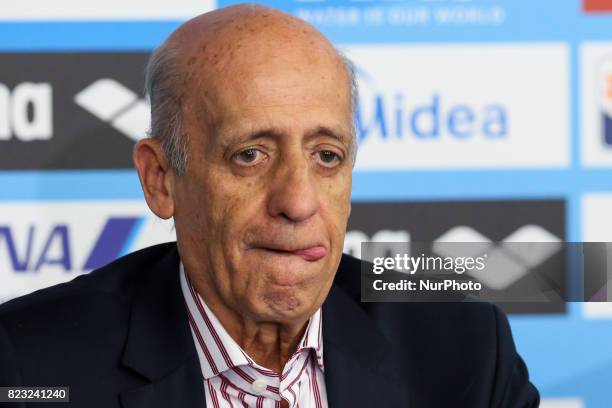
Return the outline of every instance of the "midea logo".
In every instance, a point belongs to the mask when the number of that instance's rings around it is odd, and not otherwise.
[[[476,138],[491,140],[504,140],[508,134],[509,120],[507,108],[504,104],[494,101],[477,106],[461,102],[449,102],[449,98],[443,91],[432,89],[429,96],[416,98],[409,89],[396,89],[392,91],[378,89],[373,78],[365,70],[357,69],[360,88],[355,120],[360,141],[376,136],[384,140],[411,138],[418,140],[437,140],[443,138],[450,138],[458,140],[470,140]]]

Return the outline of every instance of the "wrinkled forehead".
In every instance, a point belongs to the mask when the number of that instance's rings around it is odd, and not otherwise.
[[[245,15],[220,21],[207,22],[206,26],[190,30],[189,35],[182,34],[184,39],[191,39],[184,46],[181,56],[184,73],[182,85],[186,100],[190,101],[189,107],[204,110],[215,120],[237,101],[249,105],[274,104],[273,100],[262,100],[262,97],[283,96],[301,98],[307,96],[324,98],[350,93],[348,76],[343,63],[333,46],[315,29],[291,17],[279,16],[271,12]],[[315,92],[299,92],[318,85],[322,95],[316,96]]]
[[[240,76],[235,79],[257,73],[258,68],[283,65],[286,69],[308,69],[320,64],[319,70],[325,64],[336,69],[343,64],[334,48],[321,33],[303,21],[273,10],[264,9],[254,13],[241,12],[240,14],[192,21],[181,28],[168,40],[181,50],[182,64],[185,68],[187,76],[209,82],[222,81],[231,74]]]
[[[323,35],[313,27],[301,20],[276,10],[254,5],[240,5],[213,11],[197,17],[185,23],[174,32],[167,41],[172,48],[179,49],[184,63],[202,69],[219,70],[235,64],[236,60],[243,59],[255,62],[259,56],[263,59],[270,57],[270,52],[276,50],[286,52],[291,50],[304,53],[316,51],[332,59],[339,59],[333,47]]]

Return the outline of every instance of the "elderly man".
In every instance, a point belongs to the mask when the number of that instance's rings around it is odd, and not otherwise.
[[[136,144],[134,158],[146,200],[152,211],[163,219],[174,217],[178,243],[152,247],[126,257],[78,279],[5,304],[0,309],[0,386],[70,385],[71,407],[166,407],[537,407],[539,398],[514,347],[506,319],[498,309],[488,304],[360,304],[359,299],[359,261],[341,254],[350,205],[351,174],[356,148],[353,131],[354,79],[350,65],[313,27],[278,11],[254,5],[239,5],[204,14],[184,24],[153,54],[146,76],[152,109],[152,137]]]

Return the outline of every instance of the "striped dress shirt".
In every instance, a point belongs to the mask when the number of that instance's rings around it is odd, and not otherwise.
[[[181,263],[180,270],[181,287],[186,304],[192,334],[201,366],[207,407],[220,408],[232,407],[281,408],[281,399],[286,400],[286,406],[293,408],[321,408],[328,407],[324,377],[321,308],[317,310],[309,320],[306,330],[295,352],[284,367],[281,375],[259,365],[247,355],[228,333],[192,285]]]

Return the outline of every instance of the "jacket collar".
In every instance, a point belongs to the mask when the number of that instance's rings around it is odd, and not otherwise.
[[[177,248],[174,244],[164,257],[153,265],[146,280],[135,295],[132,307],[127,342],[122,359],[124,365],[147,379],[150,383],[142,387],[121,393],[121,400],[124,408],[148,408],[176,406],[200,408],[206,406],[201,372],[187,318],[183,295],[180,288],[179,273],[179,257]]]
[[[355,300],[351,299],[342,288],[334,284],[323,306],[323,328],[325,372],[325,378],[329,407],[364,407],[383,406],[406,407],[408,403],[408,394],[405,386],[398,381],[397,368],[393,358],[392,346],[375,325],[373,321]]]

